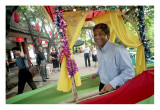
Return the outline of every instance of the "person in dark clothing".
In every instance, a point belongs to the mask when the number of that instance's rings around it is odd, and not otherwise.
[[[18,78],[19,82],[18,80],[18,93],[16,94],[20,94],[23,93],[24,88],[25,86],[26,81],[32,89],[32,90],[37,89],[37,88],[33,81],[32,76],[32,75],[28,69],[29,67],[27,59],[27,55],[22,53],[21,52],[20,48],[19,47],[16,47],[12,48],[12,50],[14,54],[17,58],[16,59],[16,65],[18,66],[17,68],[19,69]]]
[[[48,78],[47,77],[46,63],[46,59],[43,51],[43,47],[40,46],[38,49],[37,56],[37,64],[39,65],[40,69],[40,73],[42,77],[43,82],[46,82],[46,79],[50,79]]]
[[[76,53],[78,53],[78,49],[76,47]]]
[[[90,60],[90,47],[89,49],[88,44],[85,44],[85,46],[83,50],[84,54],[85,65],[87,68],[87,58],[88,60],[88,66],[91,67]]]
[[[58,52],[56,52],[55,48],[52,48],[51,56],[52,58],[53,67],[55,71],[55,74],[57,70],[56,69],[57,67],[59,71],[59,67],[58,56]]]

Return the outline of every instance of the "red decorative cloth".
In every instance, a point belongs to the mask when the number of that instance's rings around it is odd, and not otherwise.
[[[56,16],[55,16],[55,11],[54,11],[56,7],[56,6],[44,6],[46,10],[50,16],[53,22],[55,22]],[[93,10],[88,11],[88,13],[89,15],[86,16],[86,21],[90,21],[92,18],[105,13],[108,13],[108,11],[98,11],[98,12],[91,13],[91,12],[93,12]],[[90,13],[90,14],[89,14]]]
[[[16,23],[19,23],[20,21],[20,17],[18,13],[16,12],[13,13],[13,18]]]
[[[49,35],[52,36],[52,31],[49,31]]]
[[[44,6],[46,10],[50,16],[53,22],[56,21],[53,19],[56,19],[55,12],[54,13],[55,7],[56,6]]]
[[[40,29],[40,28],[39,24],[36,24],[36,30],[39,31]]]
[[[84,100],[76,104],[134,104],[139,102],[143,100],[148,98],[154,94],[154,69],[149,69],[145,71],[131,80],[127,82],[122,86],[113,92],[107,94],[92,98]]]
[[[63,48],[65,47],[62,46],[63,49],[60,53],[59,58],[61,58],[60,63],[62,63],[63,59],[63,57],[64,55],[69,56],[69,52],[68,54],[69,51]],[[70,48],[69,50],[71,50]]]

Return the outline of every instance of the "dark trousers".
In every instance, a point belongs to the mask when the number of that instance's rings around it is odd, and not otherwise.
[[[31,73],[26,69],[21,69],[20,71],[19,69],[18,77],[19,81],[18,82],[18,94],[24,93],[23,92],[25,86],[26,81],[32,89],[32,90],[37,89],[37,88],[33,81]]]
[[[6,65],[6,69],[8,73],[9,71],[9,65]]]
[[[84,53],[85,65],[87,68],[87,58],[88,60],[88,66],[90,66],[90,60],[89,53]]]
[[[61,67],[61,63],[59,61],[60,69]]]
[[[100,82],[99,87],[99,93],[101,91],[105,84],[104,84]]]
[[[43,81],[46,81],[47,75],[46,65],[46,61],[45,60],[41,60],[42,68],[41,66],[39,70]]]

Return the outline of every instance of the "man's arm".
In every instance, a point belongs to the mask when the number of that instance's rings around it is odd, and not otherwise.
[[[28,55],[24,54],[24,62],[27,69],[29,67],[28,63],[27,56]]]
[[[115,89],[120,86],[121,86],[127,81],[131,79],[135,76],[135,72],[130,58],[128,51],[124,48],[118,48],[115,56],[116,60],[116,65],[118,66],[120,73],[120,74],[108,83]]]
[[[97,69],[96,73],[94,73],[89,77],[92,79],[94,79],[99,76],[99,73]]]
[[[100,76],[99,75],[99,72],[97,68],[96,75]]]
[[[19,68],[16,60],[16,69],[19,70]]]
[[[41,63],[39,58],[39,54],[37,52],[37,64],[40,65],[40,63]]]

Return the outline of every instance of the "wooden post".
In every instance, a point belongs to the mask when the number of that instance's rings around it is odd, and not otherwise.
[[[29,66],[31,66],[31,63],[29,62],[31,62],[29,53],[28,49],[27,40],[28,39],[24,38],[24,42],[22,43],[24,55],[25,53],[27,56]]]
[[[72,84],[72,88],[73,100],[76,102],[78,102],[78,98],[76,86],[75,82],[74,77],[71,77]]]

